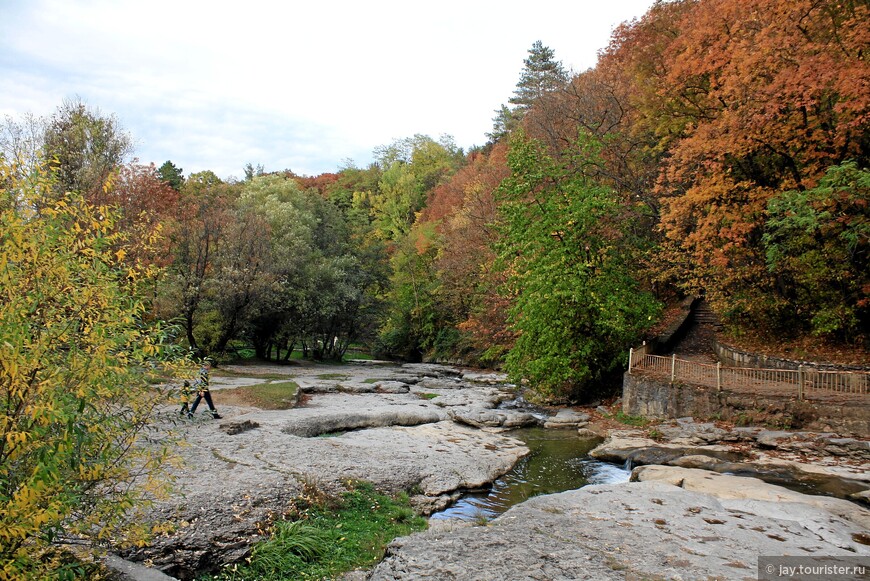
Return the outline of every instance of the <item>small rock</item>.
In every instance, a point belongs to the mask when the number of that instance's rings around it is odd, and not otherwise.
[[[870,489],[854,493],[849,496],[850,499],[856,501],[861,502],[865,504],[870,505]]]
[[[409,498],[410,505],[420,514],[429,515],[441,511],[452,505],[461,498],[462,493],[458,491],[454,492],[430,496],[423,494],[414,495]]]
[[[677,420],[677,426],[671,426],[663,425],[658,428],[666,440],[676,444],[699,445],[709,444],[719,442],[728,439],[728,432],[716,426],[712,423],[697,423],[691,418],[681,418]]]
[[[371,383],[357,382],[343,382],[337,385],[337,389],[339,392],[352,393],[374,393],[376,389],[375,385]]]
[[[374,384],[376,391],[383,393],[399,394],[408,393],[410,390],[410,386],[406,383],[395,381],[382,381]]]
[[[555,415],[547,419],[544,424],[544,428],[577,428],[584,427],[590,416],[582,412],[578,412],[568,409],[562,409]]]
[[[229,435],[234,435],[258,428],[260,424],[254,421],[249,420],[245,420],[241,422],[224,422],[219,425],[219,429],[220,429]]]
[[[586,440],[594,440],[603,441],[604,437],[596,432],[585,427],[578,429],[578,438]]]

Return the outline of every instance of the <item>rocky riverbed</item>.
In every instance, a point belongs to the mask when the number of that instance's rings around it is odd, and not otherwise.
[[[546,416],[500,405],[516,396],[502,375],[424,364],[394,365],[356,363],[337,366],[304,363],[292,366],[224,367],[213,376],[213,394],[223,419],[213,420],[208,414],[181,422],[167,409],[164,427],[176,431],[184,445],[178,451],[184,463],[174,470],[177,492],[171,499],[157,503],[149,516],[156,522],[169,523],[168,532],[124,556],[182,580],[242,559],[262,536],[265,523],[284,512],[292,499],[312,491],[339,492],[349,479],[368,480],[385,492],[411,491],[413,504],[425,515],[446,507],[466,490],[483,487],[508,471],[529,450],[505,430],[526,425],[609,433],[611,437],[593,453],[608,461],[637,464],[632,483],[594,486],[530,499],[481,527],[453,521],[433,521],[430,530],[393,542],[384,561],[372,571],[348,574],[354,579],[623,579],[627,577],[706,578],[755,578],[758,555],[850,555],[870,558],[870,512],[852,501],[866,500],[870,482],[870,449],[865,441],[839,438],[834,435],[728,429],[687,419],[658,426],[655,432],[620,429],[595,410],[552,410]],[[263,410],[235,397],[234,388],[289,379],[300,385],[298,406],[284,410]],[[839,498],[810,496],[735,473],[829,486]],[[754,490],[740,498],[723,491]]]

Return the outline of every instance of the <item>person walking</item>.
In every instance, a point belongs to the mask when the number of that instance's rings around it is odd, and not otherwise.
[[[221,419],[213,403],[209,388],[209,376],[211,364],[208,360],[204,360],[200,368],[197,379],[194,383],[194,386],[197,390],[197,395],[188,413],[188,418],[192,418],[201,400],[205,399],[207,405],[214,419]]]
[[[181,409],[178,413],[182,416],[188,415],[190,411],[190,398],[192,391],[190,381],[184,379],[181,391],[181,395],[182,405]]]

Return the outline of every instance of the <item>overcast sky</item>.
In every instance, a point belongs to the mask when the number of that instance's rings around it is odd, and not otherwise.
[[[267,171],[289,169],[308,176],[336,170],[350,159],[362,168],[371,161],[373,148],[414,134],[451,135],[462,148],[484,144],[496,109],[511,96],[531,44],[540,39],[569,70],[581,71],[595,65],[598,50],[606,46],[614,26],[644,14],[654,0],[495,1],[441,0],[436,2],[324,0],[289,1],[83,0],[0,0],[0,115],[50,115],[65,98],[79,98],[105,114],[114,114],[135,139],[137,157],[145,163],[171,160],[187,174],[209,168],[223,178],[242,176],[245,163],[262,164]]]

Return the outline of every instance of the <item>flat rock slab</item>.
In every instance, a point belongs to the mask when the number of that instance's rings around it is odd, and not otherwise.
[[[850,523],[865,531],[870,529],[870,511],[846,500],[814,495],[807,495],[765,482],[757,478],[721,474],[706,470],[664,466],[642,466],[633,470],[631,479],[640,482],[656,481],[669,483],[687,490],[709,494],[723,501],[729,501],[731,506],[739,507],[742,501],[767,503],[773,512],[784,512],[796,505],[818,509],[828,513],[823,523],[810,523],[812,516],[807,516],[803,521],[803,527],[813,530],[815,534],[821,537],[825,536],[824,529],[839,520]],[[847,535],[834,536],[828,541],[834,544],[839,544],[844,549],[856,551],[861,547]],[[757,509],[748,512],[759,512]],[[833,514],[837,519],[830,518]]]
[[[175,496],[155,504],[149,518],[171,529],[153,540],[149,546],[125,552],[122,556],[139,562],[148,560],[158,570],[181,579],[190,579],[246,557],[251,545],[262,538],[263,524],[286,511],[292,500],[312,488],[336,495],[342,491],[348,479],[367,480],[380,490],[391,492],[414,490],[416,506],[439,508],[462,490],[482,488],[512,468],[528,451],[521,441],[450,422],[447,410],[436,403],[442,393],[467,406],[491,406],[506,395],[494,385],[462,381],[460,370],[436,365],[360,365],[322,366],[305,363],[289,366],[238,366],[227,370],[234,374],[251,373],[251,377],[233,379],[226,387],[279,380],[281,375],[296,382],[308,394],[301,407],[285,410],[267,410],[222,404],[219,393],[214,397],[223,419],[178,419],[175,410],[166,410],[164,427],[178,433],[182,445],[177,450],[185,463],[172,470],[176,485]],[[448,386],[444,390],[430,389],[438,398],[420,397],[431,392],[417,385],[425,383]]]
[[[866,461],[870,461],[870,441],[861,439],[840,437],[835,434],[829,433],[769,431],[763,431],[757,435],[757,442],[760,447],[802,453],[822,453]]]
[[[335,386],[335,391],[351,393],[373,393],[377,390],[375,384],[370,382],[348,381],[342,381]],[[331,389],[326,391],[332,391]]]
[[[681,456],[696,455],[705,455],[723,460],[734,461],[742,459],[741,455],[733,453],[727,446],[705,446],[691,447],[657,442],[648,438],[617,435],[611,435],[608,439],[590,452],[590,456],[603,461],[622,464],[630,460],[635,464],[648,464],[665,463]]]
[[[259,378],[254,376],[250,377],[245,377],[223,376],[215,374],[210,377],[209,388],[211,390],[232,389],[240,387],[245,387],[270,383],[268,379]]]
[[[507,374],[498,372],[487,372],[473,371],[465,370],[462,375],[462,379],[474,383],[493,384],[508,384],[508,378]]]
[[[333,437],[305,438],[284,433],[288,412],[256,412],[236,421],[256,421],[260,427],[229,436],[214,421],[191,425],[186,435],[186,466],[178,474],[178,496],[155,506],[152,519],[174,523],[174,531],[154,539],[151,545],[124,555],[135,561],[148,560],[164,572],[182,579],[192,579],[197,573],[239,560],[261,536],[258,525],[283,512],[307,485],[337,494],[348,479],[370,480],[378,489],[396,492],[416,488],[428,497],[439,497],[457,490],[481,488],[506,472],[529,451],[519,440],[485,432],[446,421],[409,427],[393,426],[356,431]]]
[[[397,407],[392,409],[380,409],[351,412],[347,411],[321,414],[292,420],[282,431],[287,434],[303,437],[312,437],[348,431],[379,427],[394,426],[411,426],[442,421],[442,414],[435,410],[410,406]]]
[[[674,444],[691,445],[704,445],[718,442],[728,438],[729,435],[727,431],[716,426],[715,424],[707,422],[695,422],[689,418],[683,418],[676,420],[675,425],[663,425],[658,428],[663,435],[665,439]]]
[[[427,386],[422,383],[415,386],[412,392],[420,396],[426,397],[430,395],[438,396],[431,400],[432,404],[442,408],[453,408],[460,407],[493,408],[510,396],[504,392],[488,386],[467,387],[463,389],[444,389],[437,387]]]
[[[841,457],[863,461],[870,461],[870,440],[855,438],[846,438],[830,432],[818,432],[771,430],[758,427],[734,427],[725,429],[710,422],[699,422],[688,416],[660,424],[657,428],[664,440],[676,445],[703,445],[721,443],[749,442],[760,448],[803,454],[818,454]]]
[[[450,529],[443,526],[393,541],[385,558],[368,578],[374,581],[409,579],[450,579],[455,581],[516,580],[636,579],[655,578],[680,579],[755,579],[759,555],[870,555],[870,548],[853,542],[854,552],[843,548],[858,527],[814,506],[802,505],[799,512],[777,516],[773,510],[758,515],[746,510],[748,506],[728,506],[710,494],[688,491],[660,481],[625,484],[589,486],[564,493],[536,497],[514,507],[485,526],[460,525]],[[817,523],[826,519],[836,521],[836,529],[826,540],[800,523],[808,517]]]

